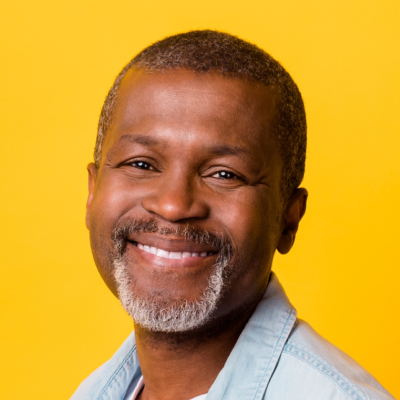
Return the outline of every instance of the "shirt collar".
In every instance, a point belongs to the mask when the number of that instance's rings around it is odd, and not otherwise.
[[[289,301],[275,274],[271,273],[270,281],[264,295],[240,336],[227,361],[208,393],[207,400],[233,399],[250,400],[258,400],[262,399],[285,344],[296,321],[296,311]]]

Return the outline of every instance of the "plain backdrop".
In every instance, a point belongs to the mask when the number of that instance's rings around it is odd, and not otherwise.
[[[105,96],[119,70],[142,48],[165,36],[187,30],[209,28],[228,32],[261,46],[284,65],[298,84],[305,100],[309,129],[309,144],[305,185],[310,193],[308,209],[291,254],[275,258],[274,268],[301,317],[306,320],[321,334],[348,353],[373,374],[395,397],[399,395],[400,324],[399,204],[400,199],[399,74],[400,2],[396,0],[338,0],[332,1],[300,0],[168,0],[129,1],[125,0],[4,0],[0,7],[1,72],[0,109],[0,180],[1,262],[0,398],[40,400],[68,399],[83,378],[110,357],[133,329],[133,324],[102,282],[92,260],[84,218],[87,183],[86,165],[92,158],[98,116]]]

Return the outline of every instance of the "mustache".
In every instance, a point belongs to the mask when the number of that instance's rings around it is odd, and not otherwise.
[[[185,240],[194,242],[197,244],[208,244],[219,249],[219,258],[230,259],[233,255],[233,247],[232,242],[227,235],[214,233],[198,227],[192,226],[189,224],[168,224],[161,223],[154,218],[148,219],[126,219],[118,221],[112,232],[112,239],[114,246],[115,256],[120,258],[124,254],[129,237],[136,233],[157,233],[161,235],[179,237]]]

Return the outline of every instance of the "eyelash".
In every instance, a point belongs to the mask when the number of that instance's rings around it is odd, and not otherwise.
[[[239,176],[230,171],[222,170],[224,171],[219,171],[210,176],[213,177],[218,174],[220,180],[235,180],[233,179],[243,180]],[[149,163],[145,161],[139,161],[134,161],[130,164],[136,168],[144,170],[155,170],[155,168]]]

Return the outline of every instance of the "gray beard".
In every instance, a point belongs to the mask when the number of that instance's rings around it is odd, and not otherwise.
[[[224,271],[229,261],[227,259],[217,262],[208,281],[208,284],[200,299],[193,302],[185,300],[173,300],[168,304],[163,301],[158,301],[150,298],[140,297],[135,294],[132,288],[132,280],[126,264],[121,258],[114,261],[114,274],[117,284],[119,299],[126,312],[131,316],[135,323],[151,331],[164,332],[184,332],[202,326],[209,318],[215,309],[221,296],[224,285]]]
[[[228,275],[229,264],[233,254],[231,244],[228,238],[213,235],[207,232],[188,227],[161,228],[153,219],[148,221],[129,221],[115,228],[113,238],[115,249],[113,256],[114,275],[117,286],[119,300],[127,313],[131,316],[135,323],[148,330],[159,332],[185,332],[203,326],[209,319],[216,308],[219,301],[222,296]],[[208,280],[207,286],[199,300],[190,302],[185,299],[170,299],[156,298],[149,295],[137,295],[134,290],[134,277],[132,277],[124,257],[124,244],[127,234],[138,231],[149,232],[160,232],[167,234],[172,232],[180,234],[189,240],[193,240],[199,243],[206,242],[215,244],[220,250],[216,263]]]

